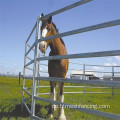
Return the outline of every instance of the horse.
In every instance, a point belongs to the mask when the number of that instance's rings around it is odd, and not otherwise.
[[[48,46],[49,46],[51,50],[49,54],[49,56],[62,55],[67,55],[67,51],[65,45],[65,44],[61,38],[53,38],[55,39],[51,39],[47,41],[43,41],[39,42],[39,48],[42,53],[45,53]],[[59,60],[49,60],[48,63],[48,69],[49,77],[65,78],[68,70],[69,63],[68,59],[61,59]],[[59,33],[57,27],[56,29],[56,25],[52,22],[52,17],[51,15],[48,19],[44,20],[42,20],[42,24],[40,30],[41,28],[41,36],[42,38],[47,37],[54,35],[57,35]],[[64,82],[60,82],[59,84],[58,82],[58,92],[57,101],[62,102],[64,101],[64,97],[63,93],[64,87]],[[50,99],[55,101],[56,99],[56,91],[55,93],[56,82],[51,82],[50,80]],[[66,116],[65,115],[63,105],[61,108],[59,105],[59,111],[58,120],[66,120]],[[50,105],[49,112],[48,112],[51,118],[53,118],[53,115],[55,108],[56,110],[56,106],[51,104]],[[44,16],[43,14],[40,16]]]

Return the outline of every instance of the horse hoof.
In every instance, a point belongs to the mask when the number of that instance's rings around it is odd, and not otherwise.
[[[60,115],[62,116],[59,116],[58,120],[66,120],[66,119],[65,115]]]

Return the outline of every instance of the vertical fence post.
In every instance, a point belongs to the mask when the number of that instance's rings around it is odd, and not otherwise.
[[[83,80],[85,80],[85,64],[83,64]],[[83,96],[85,96],[85,86],[83,86]]]
[[[38,16],[37,21],[36,34],[35,48],[34,55],[34,59],[33,72],[33,83],[32,87],[33,85],[32,90],[32,95],[31,108],[31,120],[33,120],[33,116],[35,115],[35,101],[34,97],[36,94],[36,79],[35,78],[37,77],[38,65],[37,59],[38,57],[38,48],[39,50],[38,39],[39,32],[40,26],[39,28],[40,23],[39,25],[40,19]]]
[[[37,88],[36,95],[40,94],[39,93],[39,86],[40,82],[41,81],[37,80]],[[40,72],[39,74],[40,70],[40,62],[38,60],[38,69],[37,76],[40,76]],[[38,57],[39,59],[40,55],[39,53]]]
[[[85,64],[83,64],[83,78],[85,81]]]
[[[26,72],[25,68],[26,62],[26,57],[27,47],[27,43],[25,41],[25,52],[24,59],[24,63],[23,76],[24,77],[25,77],[25,72]],[[24,97],[24,90],[23,90],[22,91],[22,100],[21,111],[23,111],[23,107]],[[25,80],[23,77],[23,89],[25,88]]]
[[[20,87],[21,76],[21,72],[19,72],[19,85]]]
[[[111,81],[115,80],[114,79],[114,66],[112,66],[112,74]]]
[[[38,25],[39,23],[38,28],[38,39],[40,39],[40,32],[41,34],[40,30],[41,22],[39,21]],[[39,93],[39,86],[40,82],[41,81],[37,80],[37,88],[36,95],[40,94]],[[37,76],[40,76],[40,72],[39,74],[40,70],[40,61],[38,61],[38,65]],[[38,53],[38,59],[40,57],[40,53]],[[39,43],[38,45],[38,52],[39,50]]]
[[[112,77],[111,79],[113,82],[114,78],[114,66],[112,66]],[[112,97],[114,97],[114,87],[112,87]]]

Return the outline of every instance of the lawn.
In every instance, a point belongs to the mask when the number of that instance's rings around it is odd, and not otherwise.
[[[19,87],[18,78],[6,77],[0,77],[0,120],[29,120],[29,116],[25,108],[23,112],[21,112],[21,106],[22,88],[22,81],[21,79],[21,84]],[[86,88],[85,91],[88,92],[110,92],[111,94],[87,94],[89,93],[81,94],[67,94],[63,95],[65,96],[64,102],[69,104],[78,105],[92,105],[96,106],[103,105],[108,105],[111,107],[109,108],[96,108],[96,107],[93,109],[98,109],[98,110],[112,113],[119,114],[120,114],[120,108],[119,110],[120,104],[120,94],[115,94],[113,98],[112,96],[112,89],[104,88],[105,89],[91,88]],[[106,118],[105,118],[94,115],[86,114],[82,112],[72,110],[72,109],[65,108],[65,112],[67,119],[68,120],[111,120]],[[49,104],[44,102],[38,101],[36,101],[36,115],[41,117],[42,118],[49,120],[48,116],[48,112]],[[67,92],[79,91],[83,91],[83,88],[64,88],[64,91]],[[49,88],[41,88],[39,89],[40,93],[49,92]],[[30,80],[26,80],[26,85],[27,87],[31,87],[32,83],[32,81]],[[49,83],[44,81],[40,81],[40,85],[49,85]],[[116,89],[115,88],[114,93],[120,93],[120,89]],[[55,111],[54,115],[54,119],[57,119],[57,111]],[[28,100],[26,104],[30,107],[31,100]],[[42,95],[42,97],[49,98],[49,95]],[[27,93],[26,95],[25,93],[25,97],[28,97]],[[67,83],[66,85],[72,85]]]

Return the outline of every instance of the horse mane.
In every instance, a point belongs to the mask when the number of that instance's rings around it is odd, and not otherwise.
[[[57,32],[59,33],[59,32],[55,24],[52,22],[53,25]],[[65,46],[65,44],[62,38],[60,38],[61,41],[64,46]]]

